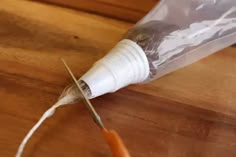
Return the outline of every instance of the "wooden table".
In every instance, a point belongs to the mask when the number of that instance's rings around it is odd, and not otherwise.
[[[88,70],[90,66],[112,48],[126,30],[134,24],[77,11],[35,2],[14,0],[1,0],[0,5],[0,96],[1,100],[0,111],[0,157],[11,157],[15,155],[18,146],[28,131],[48,108],[55,103],[58,97],[63,90],[71,81],[59,58],[63,56],[78,77]],[[236,157],[236,49],[230,47],[190,66],[170,74],[160,79],[147,84],[130,86],[115,93],[106,95],[92,100],[95,107],[108,127],[116,129],[122,136],[130,152],[133,157]],[[79,102],[72,105],[65,106],[57,111],[54,117],[48,119],[36,133],[27,145],[23,157],[60,157],[64,156],[71,157],[111,157],[109,150],[99,130],[92,121],[84,105]]]
[[[82,10],[90,13],[94,13],[105,16],[123,20],[135,22],[144,16],[150,10],[154,7],[159,0],[37,0],[40,1],[45,2],[53,4],[60,5],[71,8]]]

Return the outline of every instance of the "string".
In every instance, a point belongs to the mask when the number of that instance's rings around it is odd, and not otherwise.
[[[25,147],[27,143],[33,135],[37,129],[41,126],[46,119],[50,117],[55,113],[56,109],[64,105],[70,104],[74,102],[75,100],[79,98],[78,91],[77,93],[75,89],[74,91],[74,86],[68,86],[63,92],[59,98],[59,99],[56,104],[55,104],[45,112],[42,116],[38,121],[27,134],[24,138],[19,146],[15,157],[21,157]]]

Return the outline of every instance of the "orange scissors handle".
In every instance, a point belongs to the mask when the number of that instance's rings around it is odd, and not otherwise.
[[[122,140],[116,131],[112,130],[108,130],[104,128],[103,127],[102,131],[105,138],[112,152],[113,156],[114,157],[130,157],[129,153],[127,149]]]

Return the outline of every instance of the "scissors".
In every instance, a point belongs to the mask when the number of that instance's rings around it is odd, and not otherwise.
[[[82,89],[79,83],[72,72],[67,64],[63,58],[61,58],[62,61],[66,69],[72,78],[75,84],[78,91],[81,95],[88,110],[93,120],[101,130],[107,143],[108,144],[113,155],[113,157],[130,157],[129,153],[123,141],[117,132],[114,130],[107,129],[104,125],[99,115],[94,108],[87,96]]]

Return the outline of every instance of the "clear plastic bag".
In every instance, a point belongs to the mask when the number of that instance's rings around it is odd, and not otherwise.
[[[81,79],[86,85],[90,92],[89,98],[97,97],[106,93],[117,91],[117,90],[130,84],[140,83],[155,79],[194,62],[202,58],[207,56],[235,43],[236,43],[236,0],[163,0],[156,6],[140,21],[131,29],[127,32],[122,40],[103,58],[94,64],[94,65]]]
[[[180,0],[176,1],[172,0],[163,0],[146,16],[132,29],[128,31],[124,38],[134,41],[142,47],[147,56],[150,68],[150,74],[148,80],[158,78],[181,67],[188,65],[221,49],[236,43],[236,0]]]

